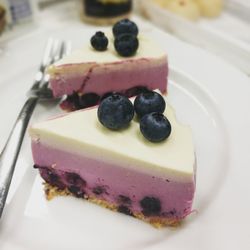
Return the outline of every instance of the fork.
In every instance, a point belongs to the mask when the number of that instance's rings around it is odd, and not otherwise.
[[[50,38],[47,43],[44,53],[43,59],[36,75],[34,83],[29,91],[27,100],[22,108],[14,125],[6,143],[0,155],[0,219],[4,208],[10,185],[14,171],[16,163],[21,147],[25,132],[32,114],[36,106],[39,101],[47,101],[54,100],[52,92],[48,87],[49,77],[46,73],[46,68],[51,64],[60,59],[70,51],[70,42],[60,42],[56,40]]]

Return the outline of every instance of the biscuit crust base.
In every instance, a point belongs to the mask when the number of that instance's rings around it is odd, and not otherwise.
[[[164,218],[155,216],[153,217],[146,217],[143,213],[133,212],[132,210],[132,216],[150,224],[156,228],[161,228],[166,226],[170,226],[175,227],[180,225],[182,221],[176,220],[176,218],[170,219],[172,218]],[[47,183],[44,183],[44,187],[45,193],[47,200],[51,200],[52,199],[56,196],[66,196],[71,195],[69,196],[74,196],[67,188],[63,189],[60,189]],[[91,202],[114,211],[118,212],[118,206],[107,201],[103,199],[101,199],[95,196],[91,196],[85,195],[84,196],[83,198]]]

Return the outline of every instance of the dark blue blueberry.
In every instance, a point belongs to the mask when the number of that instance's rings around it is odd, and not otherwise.
[[[95,33],[95,35],[91,37],[91,44],[94,49],[98,51],[105,51],[107,49],[108,43],[108,39],[103,32],[99,31]]]
[[[122,204],[131,205],[131,203],[132,203],[130,198],[128,196],[120,195],[119,194],[118,201],[118,202]]]
[[[48,170],[47,175],[48,173],[49,182],[52,184],[58,181],[59,180],[59,176],[51,171],[52,170]]]
[[[74,93],[68,96],[67,97],[66,102],[71,103],[69,104],[73,105],[73,109],[76,110],[81,109],[80,100],[80,98],[77,92],[74,92]]]
[[[55,186],[59,188],[60,189],[64,189],[66,187],[64,183],[62,182],[60,178],[55,172],[50,169],[46,168],[43,168],[42,171],[45,171],[46,174],[44,175],[46,176],[45,179],[47,182],[53,186]]]
[[[94,194],[99,195],[100,195],[106,192],[106,191],[105,187],[101,186],[96,186],[98,187],[93,188],[93,190],[92,190]]]
[[[85,94],[78,98],[81,100],[79,101],[81,108],[85,108],[93,106],[98,104],[99,100],[100,100],[100,96],[94,93],[89,93]]]
[[[115,94],[122,95],[121,93],[117,92],[109,92],[105,93],[101,98],[101,102],[102,101],[106,98],[110,96]]]
[[[72,185],[68,187],[68,189],[74,196],[78,198],[83,198],[84,196],[84,192],[80,189],[81,188],[73,185]]]
[[[133,216],[133,214],[130,209],[126,206],[122,205],[120,205],[117,210],[117,211],[126,215]]]
[[[149,90],[145,87],[141,86],[137,86],[132,88],[131,88],[125,91],[125,96],[129,97],[136,96],[142,93],[148,92]]]
[[[133,105],[130,100],[126,97],[118,94],[113,94],[104,99],[100,104],[98,108],[98,118],[102,125],[110,129],[115,130],[116,130],[127,127],[134,116],[134,109]]]
[[[160,142],[168,138],[171,133],[171,125],[167,118],[164,115],[160,113],[151,113],[144,116],[143,117],[140,121],[140,128],[141,132],[145,138],[152,142]]]
[[[144,197],[140,202],[140,204],[142,208],[142,213],[147,216],[154,215],[158,215],[161,211],[161,203],[159,199],[154,197]]]
[[[134,105],[135,111],[138,117],[141,118],[145,115],[150,113],[155,112],[163,113],[165,109],[166,105],[164,98],[159,94],[156,92],[152,91],[148,91],[143,93],[142,93],[135,98]]]
[[[139,42],[136,36],[129,34],[122,34],[115,38],[114,45],[116,50],[118,54],[124,57],[126,57],[133,56],[136,52],[139,46]]]
[[[133,34],[131,35],[137,36],[138,34],[138,28],[136,24],[130,20],[128,19],[123,19],[116,23],[113,27],[113,33],[114,37],[116,37],[122,34],[128,33],[129,34]]]
[[[86,186],[86,181],[81,178],[77,173],[66,173],[66,181],[71,185],[72,185],[80,187],[82,186]]]

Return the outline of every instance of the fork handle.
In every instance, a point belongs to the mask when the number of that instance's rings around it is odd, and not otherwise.
[[[14,126],[2,151],[0,155],[0,218],[1,218],[4,207],[8,193],[10,185],[14,171],[16,163],[27,127],[31,116],[38,101],[38,97],[30,97],[26,102],[20,112]]]

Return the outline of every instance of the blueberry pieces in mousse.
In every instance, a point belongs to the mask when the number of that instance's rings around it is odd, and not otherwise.
[[[70,194],[79,198],[84,198],[110,209],[146,221],[157,227],[168,225],[176,225],[186,217],[191,212],[195,189],[195,159],[193,142],[190,128],[176,122],[174,111],[170,105],[165,105],[165,97],[160,98],[151,92],[150,100],[155,109],[145,109],[139,106],[144,105],[145,97],[139,96],[136,106],[133,98],[128,98],[119,94],[111,94],[102,100],[100,106],[69,113],[59,117],[35,124],[29,128],[29,132],[32,139],[32,149],[34,162],[46,184],[46,196],[51,199],[53,195]],[[134,115],[136,111],[143,110],[144,114],[139,121]]]
[[[152,90],[158,89],[163,93],[167,93],[167,86],[168,66],[166,52],[149,37],[140,33],[136,24],[128,19],[124,19],[115,24],[113,28],[113,34],[109,31],[105,33],[101,31],[97,31],[90,37],[89,42],[80,49],[74,51],[52,65],[48,67],[47,71],[50,76],[50,86],[55,97],[65,97],[60,106],[63,110],[72,111],[81,109],[98,104],[105,94],[112,92],[120,93],[128,97],[134,96],[144,89]],[[90,94],[97,96],[92,102],[84,99]]]

